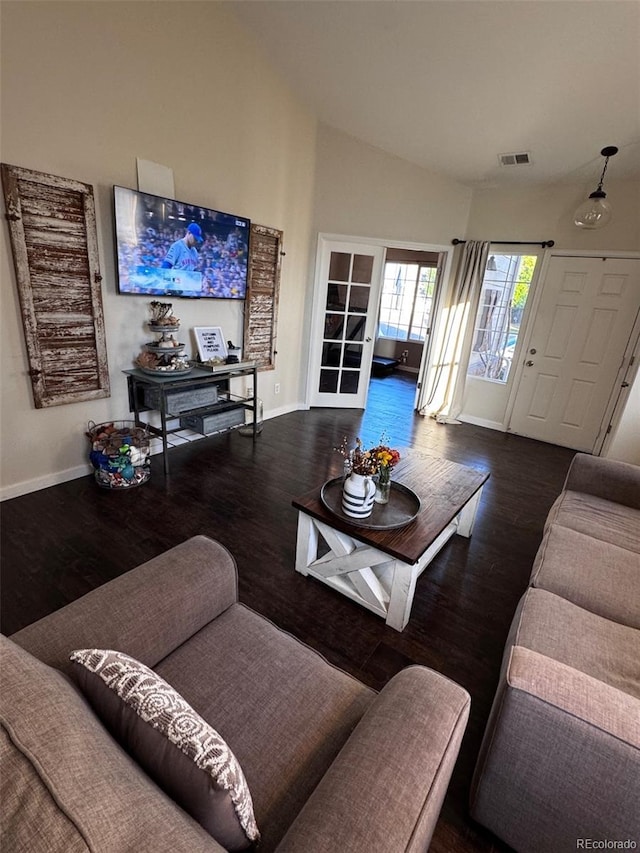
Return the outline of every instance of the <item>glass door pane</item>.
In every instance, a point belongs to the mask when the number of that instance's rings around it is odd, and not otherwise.
[[[375,327],[381,281],[382,260],[385,251],[382,247],[346,242],[329,241],[321,239],[319,244],[318,275],[315,285],[314,313],[311,334],[311,353],[309,383],[309,400],[311,405],[363,408],[366,402],[375,335]]]
[[[476,320],[471,354],[466,375],[507,384],[520,331],[520,326],[537,260],[537,255],[513,254],[495,254],[490,257],[484,277]]]
[[[380,337],[402,341],[426,341],[432,322],[432,313],[437,275],[437,265],[388,261],[385,266],[378,333]]]
[[[362,365],[362,345],[352,342],[363,341],[369,305],[374,258],[368,255],[331,252],[329,267],[329,276],[324,324],[324,333],[318,390],[323,393],[332,393],[357,394],[360,386],[360,372]]]

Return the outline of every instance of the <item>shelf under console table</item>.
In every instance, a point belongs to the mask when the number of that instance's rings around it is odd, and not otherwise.
[[[136,425],[145,428],[152,434],[162,439],[163,459],[165,475],[169,473],[169,464],[167,436],[184,428],[184,426],[168,427],[168,421],[174,419],[189,420],[189,428],[204,435],[225,431],[244,424],[244,417],[240,423],[207,432],[194,427],[197,423],[204,424],[208,416],[220,416],[240,410],[251,410],[252,417],[253,438],[255,442],[258,427],[257,420],[258,403],[257,390],[257,364],[253,362],[242,362],[235,364],[211,367],[197,366],[184,375],[153,375],[137,368],[123,371],[127,378],[130,410],[134,415]],[[252,397],[234,397],[229,390],[229,380],[241,376],[252,376]],[[155,426],[140,416],[147,411],[157,411],[160,416],[160,426]]]

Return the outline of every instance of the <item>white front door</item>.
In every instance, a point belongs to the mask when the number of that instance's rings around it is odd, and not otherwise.
[[[309,405],[314,406],[364,408],[366,404],[373,352],[385,248],[365,244],[329,241],[321,238],[318,250],[312,327],[309,384]]]
[[[530,338],[523,356],[523,367],[508,430],[514,433],[582,451],[593,452],[607,412],[623,370],[623,360],[640,306],[640,260],[556,256],[551,258]]]

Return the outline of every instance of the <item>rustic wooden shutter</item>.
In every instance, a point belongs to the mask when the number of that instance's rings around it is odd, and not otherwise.
[[[274,369],[275,364],[278,306],[282,249],[283,232],[267,226],[252,224],[251,235],[248,288],[245,304],[244,327],[243,360],[256,362],[260,370]]]
[[[39,408],[110,396],[110,392],[101,291],[93,191],[91,185],[2,163],[2,178],[21,309],[35,406]]]

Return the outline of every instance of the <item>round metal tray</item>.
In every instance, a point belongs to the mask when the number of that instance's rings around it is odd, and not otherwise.
[[[155,333],[170,333],[179,331],[179,324],[170,326],[156,325],[148,322],[148,326],[151,331]]]
[[[161,347],[156,343],[146,343],[145,345],[146,349],[156,354],[162,355],[179,354],[186,348],[186,344],[182,343],[178,343],[176,346],[168,347]]]
[[[185,369],[169,369],[161,370],[156,368],[140,367],[139,369],[146,374],[158,376],[181,376],[189,374],[195,367],[191,366]]]
[[[338,477],[326,482],[321,489],[321,501],[330,512],[346,522],[362,528],[377,530],[393,529],[405,526],[413,521],[419,513],[421,506],[421,502],[418,496],[409,488],[392,480],[389,502],[385,504],[374,503],[374,507],[370,516],[364,519],[355,519],[342,512],[342,494],[344,478]]]

